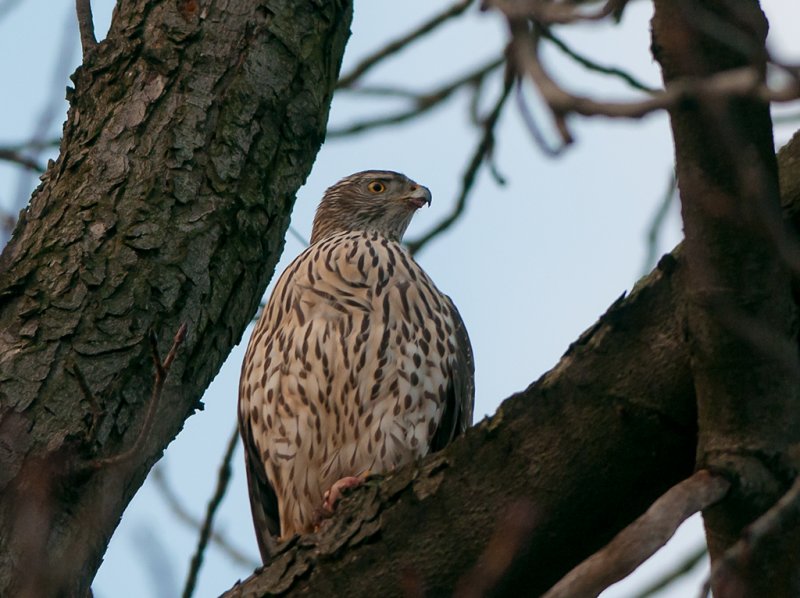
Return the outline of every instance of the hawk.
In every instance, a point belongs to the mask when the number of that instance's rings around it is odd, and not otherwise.
[[[282,274],[252,334],[243,363],[239,393],[239,426],[244,443],[251,507],[262,559],[267,563],[278,541],[312,530],[321,517],[332,512],[342,488],[358,484],[366,475],[386,473],[444,447],[471,424],[474,398],[474,370],[471,345],[461,317],[449,297],[441,293],[400,241],[415,211],[431,201],[430,190],[393,171],[372,170],[353,174],[327,189],[316,211],[310,246],[298,256]]]

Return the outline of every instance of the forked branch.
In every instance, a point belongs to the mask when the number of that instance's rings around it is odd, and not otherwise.
[[[95,459],[89,462],[89,468],[98,469],[125,462],[138,453],[149,434],[163,389],[165,381],[178,350],[186,337],[187,326],[184,322],[178,329],[166,358],[162,361],[159,354],[155,333],[151,331],[149,337],[151,352],[155,368],[155,372],[153,389],[143,424],[133,444],[127,450],[109,457]]]

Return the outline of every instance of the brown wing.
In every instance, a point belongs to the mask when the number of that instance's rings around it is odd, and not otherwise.
[[[455,367],[451,375],[446,394],[444,411],[438,427],[431,444],[431,450],[435,452],[443,448],[459,435],[463,434],[472,423],[474,402],[474,363],[471,343],[465,326],[460,314],[451,299],[445,294],[444,298],[450,310],[455,325],[456,347]]]
[[[276,548],[276,540],[280,535],[280,526],[277,496],[266,476],[266,472],[253,437],[249,422],[240,417],[239,422],[240,431],[243,441],[251,510],[260,552],[264,563],[268,563]]]

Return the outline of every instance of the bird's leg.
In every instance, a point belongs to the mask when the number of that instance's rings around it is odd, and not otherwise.
[[[338,503],[346,490],[354,488],[362,484],[368,477],[372,475],[371,471],[367,470],[356,476],[346,476],[336,481],[323,495],[323,502],[316,514],[316,527],[318,528],[322,521],[332,516],[336,509]]]
[[[353,488],[362,484],[366,476],[362,474],[359,476],[350,476],[344,477],[335,482],[323,495],[322,511],[331,515],[335,512],[338,502],[342,496],[344,490]]]

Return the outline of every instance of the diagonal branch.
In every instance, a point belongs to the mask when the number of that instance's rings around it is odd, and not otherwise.
[[[192,558],[189,571],[182,595],[185,598],[191,598],[194,592],[199,572],[203,562],[204,553],[213,532],[213,520],[228,487],[232,473],[231,463],[239,438],[239,428],[235,426],[233,432],[230,437],[219,469],[217,483],[214,493],[208,504],[206,514],[200,533],[196,550]]]
[[[542,36],[548,40],[567,56],[590,71],[608,75],[619,79],[623,81],[633,88],[648,93],[656,93],[659,89],[644,84],[631,74],[621,68],[602,65],[591,59],[577,52],[553,32],[550,28],[542,27],[541,32]]]
[[[731,485],[725,478],[712,474],[706,470],[700,470],[690,477],[676,485],[661,497],[640,517],[623,530],[605,547],[591,556],[575,568],[546,593],[542,598],[567,598],[575,596],[594,596],[631,573],[641,564],[667,543],[681,524],[692,515],[714,504],[724,498]]]
[[[328,530],[289,541],[274,561],[231,589],[225,596],[263,595],[270,592],[291,595],[333,595],[346,583],[350,594],[381,595],[398,592],[398,568],[385,566],[388,561],[402,565],[404,588],[424,588],[428,595],[449,595],[484,553],[500,514],[521,497],[536,506],[536,526],[526,546],[505,573],[504,589],[525,588],[527,595],[541,595],[572,568],[604,546],[670,488],[692,474],[697,448],[695,398],[682,320],[674,315],[685,309],[686,263],[680,250],[663,257],[654,271],[638,282],[631,294],[614,303],[599,321],[574,342],[556,367],[528,388],[504,401],[496,414],[467,431],[464,437],[415,467],[402,469],[376,487],[361,487],[343,501]],[[800,134],[780,151],[784,214],[791,217],[800,204]]]
[[[484,0],[484,7],[498,9],[508,16],[515,19],[524,18],[533,20],[539,23],[549,25],[602,20],[610,16],[620,18],[629,0],[608,0],[598,9],[589,12],[579,2],[543,2],[539,0],[528,0],[523,2],[508,0]]]
[[[328,138],[342,137],[364,132],[379,127],[398,124],[410,120],[427,112],[448,99],[462,87],[480,84],[486,76],[499,67],[505,62],[505,55],[493,59],[437,89],[425,94],[414,95],[411,107],[393,114],[371,119],[367,119],[339,128],[331,128],[327,134]]]
[[[663,573],[663,575],[654,581],[640,592],[636,594],[635,598],[650,598],[673,583],[680,578],[690,572],[709,555],[704,542],[702,545],[688,553],[677,565]]]
[[[625,102],[604,101],[568,92],[553,79],[544,66],[539,55],[540,26],[531,31],[528,21],[512,18],[508,18],[512,40],[512,62],[520,76],[527,75],[533,82],[550,110],[555,124],[565,144],[571,143],[572,137],[566,123],[566,116],[573,113],[585,116],[604,116],[612,118],[640,118],[655,111],[673,108],[687,101],[702,97],[709,101],[727,98],[748,98],[765,102],[790,102],[800,98],[800,82],[792,69],[786,71],[795,74],[780,87],[770,87],[764,80],[763,71],[753,66],[742,66],[711,74],[705,77],[684,77],[671,80],[665,90],[653,93],[649,97]]]
[[[163,465],[160,464],[152,470],[151,477],[157,489],[177,520],[194,530],[199,531],[203,526],[203,521],[187,510],[174,490],[169,484]],[[210,540],[220,552],[224,554],[233,562],[247,568],[254,569],[259,566],[260,561],[250,556],[243,550],[232,544],[230,540],[218,531],[211,529]]]
[[[88,466],[94,469],[111,466],[127,461],[138,454],[147,438],[151,429],[167,376],[179,349],[186,337],[187,326],[184,322],[179,328],[175,335],[170,349],[166,358],[162,361],[158,351],[157,338],[151,329],[149,336],[150,345],[155,372],[152,394],[150,398],[142,427],[132,445],[126,450],[118,454],[103,458],[98,458],[89,462]]]
[[[16,164],[33,172],[44,173],[44,165],[41,164],[34,159],[27,156],[16,150],[8,148],[0,148],[0,160],[10,162]]]
[[[466,207],[469,196],[474,185],[479,168],[491,153],[494,146],[494,130],[513,84],[513,77],[507,73],[503,90],[495,105],[483,123],[483,133],[479,142],[462,177],[462,184],[459,195],[451,212],[427,232],[420,237],[406,243],[412,255],[417,252],[435,237],[451,227],[461,216]]]
[[[434,30],[447,21],[463,13],[473,0],[460,0],[453,5],[403,36],[389,43],[379,50],[365,58],[348,73],[340,77],[337,85],[338,89],[350,87],[368,71],[383,60],[395,54],[420,38]]]

